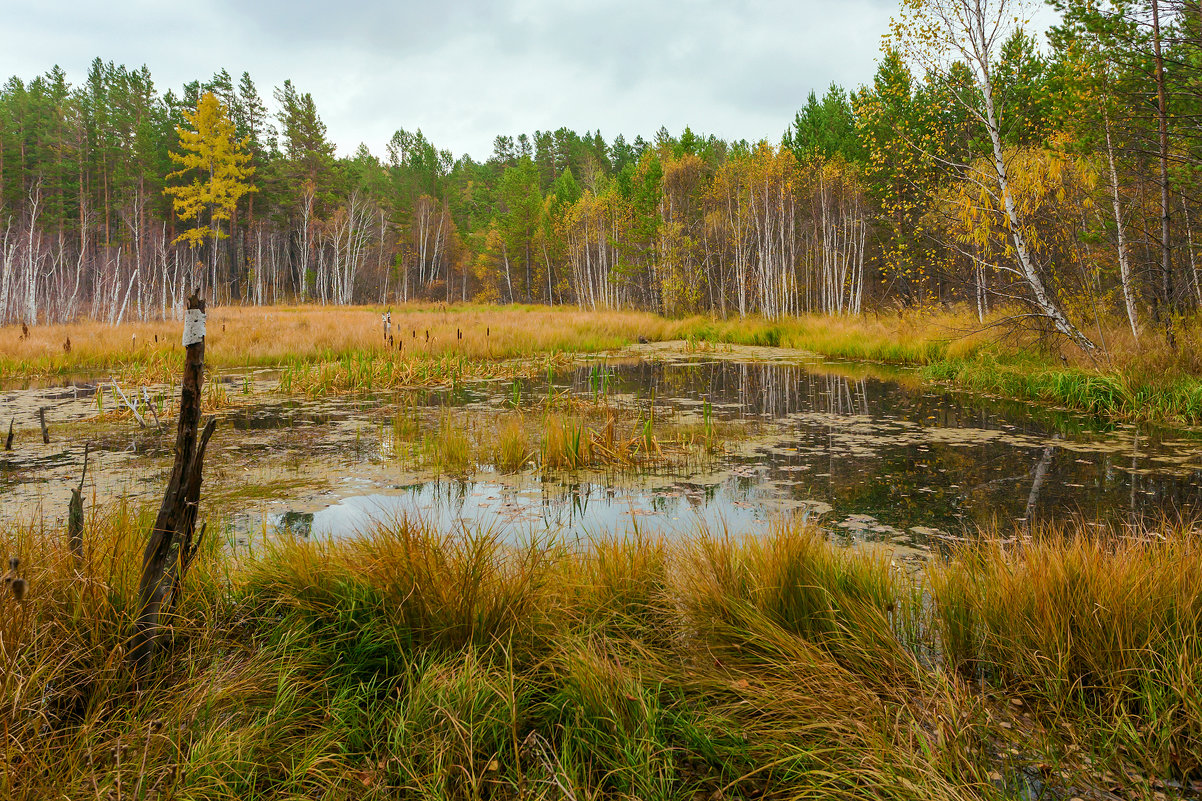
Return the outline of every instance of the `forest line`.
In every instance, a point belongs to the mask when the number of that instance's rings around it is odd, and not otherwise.
[[[1105,322],[1121,321],[1137,339],[1150,326],[1173,338],[1174,321],[1202,306],[1198,261],[1198,119],[1202,18],[1195,2],[1064,2],[1045,47],[1009,20],[1007,3],[975,3],[983,38],[957,37],[953,0],[903,0],[871,85],[811,95],[781,138],[750,143],[663,129],[650,141],[565,129],[496,137],[493,155],[481,162],[440,149],[420,131],[397,130],[381,156],[362,145],[350,157],[337,157],[312,97],[286,81],[266,103],[251,77],[225,73],[160,94],[147,67],[134,70],[97,59],[78,87],[57,67],[31,80],[10,78],[0,91],[0,323],[55,322],[85,317],[112,322],[178,316],[186,293],[198,285],[217,303],[389,303],[410,300],[533,302],[593,309],[645,309],[668,315],[855,315],[867,310],[968,304],[983,322],[997,307],[1034,330],[1055,332],[1091,351]]]

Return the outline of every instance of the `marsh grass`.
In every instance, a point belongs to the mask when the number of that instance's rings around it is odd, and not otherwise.
[[[667,442],[673,445],[710,454],[724,453],[730,444],[749,438],[758,429],[748,422],[723,420],[708,417],[696,422],[668,422],[659,424],[657,437],[662,442]]]
[[[548,470],[562,469],[572,471],[581,469],[594,463],[595,452],[592,433],[587,430],[582,420],[562,417],[547,417],[541,453],[541,465]]]
[[[469,368],[479,370],[487,363],[566,353],[588,353],[620,347],[644,336],[657,340],[669,338],[676,324],[647,313],[607,312],[583,314],[574,308],[408,305],[393,308],[392,344],[384,341],[380,317],[383,307],[218,307],[209,310],[207,328],[207,363],[214,369],[340,364],[345,374],[328,373],[321,377],[328,381],[340,380],[342,391],[357,389],[368,380],[384,377],[411,380],[425,372],[433,376]],[[136,383],[168,382],[175,377],[182,354],[178,321],[160,321],[112,326],[101,322],[84,321],[69,324],[32,326],[28,339],[22,339],[20,326],[0,327],[0,376],[43,376],[102,371],[120,375]],[[74,345],[69,353],[61,347],[68,336]],[[388,369],[371,363],[413,365]]]
[[[407,443],[416,440],[420,435],[422,423],[421,416],[415,406],[398,403],[396,413],[392,416],[391,425],[391,434],[395,443]]]
[[[972,352],[985,338],[973,335],[975,320],[964,314],[894,314],[855,318],[805,317],[774,320],[753,317],[725,320],[697,316],[674,320],[643,312],[585,312],[572,308],[460,305],[447,307],[411,304],[393,308],[392,345],[384,341],[379,309],[375,307],[222,307],[209,310],[207,349],[211,368],[280,367],[297,370],[304,366],[340,364],[340,373],[328,372],[323,377],[348,392],[382,376],[412,379],[424,371],[434,374],[483,369],[486,363],[554,355],[598,353],[633,344],[641,337],[651,341],[684,340],[694,350],[729,344],[788,347],[840,358],[914,365]],[[69,324],[34,326],[24,340],[19,326],[0,327],[0,375],[29,377],[105,371],[145,384],[173,379],[182,350],[178,342],[179,322],[165,321],[116,325],[83,321]],[[68,335],[74,346],[68,354],[61,347]],[[385,363],[415,367],[381,367]]]
[[[699,422],[655,423],[650,416],[641,416],[633,410],[564,395],[552,395],[532,410],[478,411],[466,412],[452,407],[422,414],[412,407],[400,406],[387,430],[391,437],[391,452],[413,468],[434,468],[452,475],[470,475],[484,468],[508,474],[530,470],[543,474],[586,471],[612,473],[684,468],[708,461],[724,451],[728,443],[748,437],[748,424],[709,419]]]
[[[764,540],[698,539],[685,602],[693,608],[695,616],[736,634],[741,629],[768,623],[799,636],[837,658],[851,659],[858,670],[899,671],[913,675],[913,657],[903,650],[891,620],[902,600],[899,577],[893,572],[887,556],[835,550],[810,529],[780,526]]]
[[[853,318],[804,317],[779,320],[681,321],[689,341],[798,348],[831,358],[919,367],[924,380],[944,382],[976,392],[1050,404],[1082,412],[1124,420],[1194,424],[1202,422],[1202,319],[1183,319],[1176,322],[1177,346],[1171,346],[1159,330],[1145,330],[1137,341],[1119,321],[1103,321],[1101,330],[1091,334],[1106,347],[1092,356],[1064,343],[1044,340],[1004,324],[1004,311],[981,323],[972,315],[956,310],[937,313],[893,313]]]
[[[283,392],[310,395],[380,392],[406,386],[450,385],[477,378],[536,377],[571,363],[576,355],[606,351],[635,343],[642,336],[650,341],[683,340],[691,351],[746,344],[801,350],[830,358],[920,367],[924,377],[975,391],[1043,402],[1120,419],[1202,423],[1202,321],[1184,318],[1176,323],[1177,347],[1171,347],[1158,330],[1145,330],[1138,341],[1117,321],[1103,321],[1094,337],[1106,345],[1096,356],[1005,326],[1003,311],[982,323],[966,310],[887,312],[851,317],[805,316],[778,320],[693,317],[676,320],[636,312],[583,312],[570,308],[458,305],[448,307],[412,304],[394,308],[392,341],[384,342],[378,307],[234,307],[211,309],[208,331],[209,366],[217,371],[251,367],[278,367]],[[19,326],[0,327],[0,378],[40,377],[101,373],[133,386],[170,383],[177,377],[182,350],[177,341],[178,322],[130,323],[118,327],[86,322],[32,328],[28,339],[21,339]],[[70,335],[74,348],[64,353],[61,343]]]
[[[1202,534],[1182,526],[1161,535],[1090,537],[1049,527],[1019,548],[992,543],[960,550],[947,565],[930,566],[928,582],[935,600],[935,622],[948,662],[963,672],[983,676],[1033,704],[1093,724],[1085,730],[1113,741],[1149,774],[1198,775],[1202,766],[1202,574]]]
[[[989,355],[980,355],[974,358],[950,360],[932,364],[923,369],[923,376],[931,380],[949,382],[973,391],[1010,398],[1035,401],[1101,416],[1125,420],[1183,424],[1195,424],[1202,420],[1202,382],[1193,376],[1174,374],[1151,375],[1141,365],[1103,371],[1080,367],[1055,368],[1026,360],[1005,361]]]
[[[122,507],[87,523],[85,560],[76,564],[59,530],[27,527],[0,532],[2,553],[18,555],[27,590],[19,602],[6,584],[0,606],[0,712],[8,739],[0,754],[0,793],[9,798],[565,798],[692,799],[698,797],[917,799],[1009,798],[1022,795],[1021,769],[1048,763],[1065,797],[1099,790],[1188,787],[1197,730],[1198,575],[1202,561],[1195,535],[1167,531],[1164,539],[1091,544],[1084,539],[970,546],[925,577],[896,572],[884,557],[834,549],[802,522],[781,523],[763,539],[700,531],[687,543],[632,534],[579,545],[547,540],[516,543],[488,530],[441,533],[405,519],[386,523],[355,541],[268,540],[250,553],[209,544],[196,565],[151,678],[135,687],[123,663],[147,517]],[[916,657],[911,631],[931,640],[946,636],[948,616],[963,618],[970,633],[932,664]],[[957,677],[966,659],[978,666],[971,681]]]
[[[526,467],[534,455],[527,433],[527,428],[519,418],[510,418],[497,428],[497,438],[493,448],[493,463],[501,473],[516,473]]]
[[[367,394],[410,387],[435,386],[454,386],[468,380],[539,376],[572,363],[569,356],[556,353],[494,361],[457,355],[424,356],[408,357],[386,353],[354,352],[329,361],[311,361],[290,357],[282,368],[279,386],[282,392],[317,397],[335,394]]]
[[[167,388],[159,385],[151,388],[136,384],[123,385],[113,382],[99,382],[91,405],[95,410],[95,419],[101,421],[122,421],[135,419],[135,409],[145,425],[162,425],[164,421],[178,412],[179,398]],[[203,404],[206,411],[214,412],[231,409],[248,403],[254,387],[247,376],[242,381],[235,383],[231,381],[208,381],[203,391]]]
[[[969,317],[959,314],[926,315],[913,313],[852,317],[832,317],[813,315],[775,320],[756,318],[721,320],[684,320],[677,331],[694,349],[720,343],[797,349],[833,358],[910,365],[921,365],[941,360],[951,354],[974,350],[981,340],[971,334],[977,328]]]
[[[467,432],[461,426],[460,422],[455,416],[447,414],[442,417],[437,431],[428,449],[434,453],[438,464],[448,472],[458,475],[463,475],[474,469],[475,465],[472,449],[472,443]]]

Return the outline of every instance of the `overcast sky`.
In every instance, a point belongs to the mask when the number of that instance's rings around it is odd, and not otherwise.
[[[650,138],[662,124],[675,134],[686,126],[729,139],[777,140],[812,89],[820,93],[833,81],[851,88],[871,80],[883,35],[898,0],[376,0],[332,3],[309,0],[194,0],[185,4],[143,0],[1,2],[0,72],[28,79],[59,63],[74,84],[81,82],[94,55],[133,67],[148,65],[161,92],[224,67],[236,78],[247,69],[270,105],[271,89],[289,77],[300,91],[310,91],[340,153],[349,153],[362,141],[379,155],[396,128],[421,129],[439,147],[482,159],[491,152],[493,136],[562,127]]]

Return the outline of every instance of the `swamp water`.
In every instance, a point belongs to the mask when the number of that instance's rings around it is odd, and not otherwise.
[[[236,541],[283,533],[306,537],[350,536],[380,520],[418,516],[443,530],[491,528],[517,538],[545,532],[568,536],[634,531],[684,535],[701,527],[755,533],[783,515],[804,515],[819,521],[837,542],[883,542],[913,554],[993,522],[1005,530],[1043,519],[1076,517],[1098,525],[1132,523],[1167,515],[1191,518],[1202,508],[1202,436],[1195,432],[1111,424],[1074,414],[924,387],[909,372],[800,359],[796,353],[752,348],[701,354],[655,347],[585,364],[543,380],[474,382],[449,390],[415,391],[361,398],[303,399],[279,396],[272,374],[225,377],[229,405],[209,450],[202,502],[229,521],[229,535]],[[418,434],[440,425],[488,430],[515,406],[537,420],[549,396],[607,407],[661,435],[676,426],[720,426],[728,439],[710,454],[640,470],[539,471],[531,467],[506,475],[484,460],[468,475],[452,476],[405,458],[393,422],[399,412],[412,415]],[[18,415],[19,448],[0,457],[0,521],[63,517],[70,487],[77,482],[83,440],[96,443],[87,485],[95,502],[156,502],[166,481],[173,430],[142,429],[133,420],[97,421],[95,400],[48,388],[0,392],[0,419]],[[51,403],[59,434],[44,447],[30,410]]]

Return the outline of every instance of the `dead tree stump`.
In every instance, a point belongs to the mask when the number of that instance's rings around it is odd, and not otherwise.
[[[68,526],[68,539],[70,548],[76,561],[77,566],[81,566],[84,558],[83,532],[84,528],[84,513],[82,492],[85,482],[90,444],[85,443],[83,462],[80,481],[78,487],[72,489],[69,505]]]
[[[200,492],[205,448],[216,426],[216,419],[210,418],[200,434],[198,430],[201,413],[205,341],[204,331],[205,303],[194,293],[188,300],[183,341],[186,353],[173,469],[144,553],[143,567],[139,587],[139,612],[131,645],[130,657],[139,672],[144,671],[153,653],[160,622],[160,613],[172,589],[180,587],[190,554]]]

